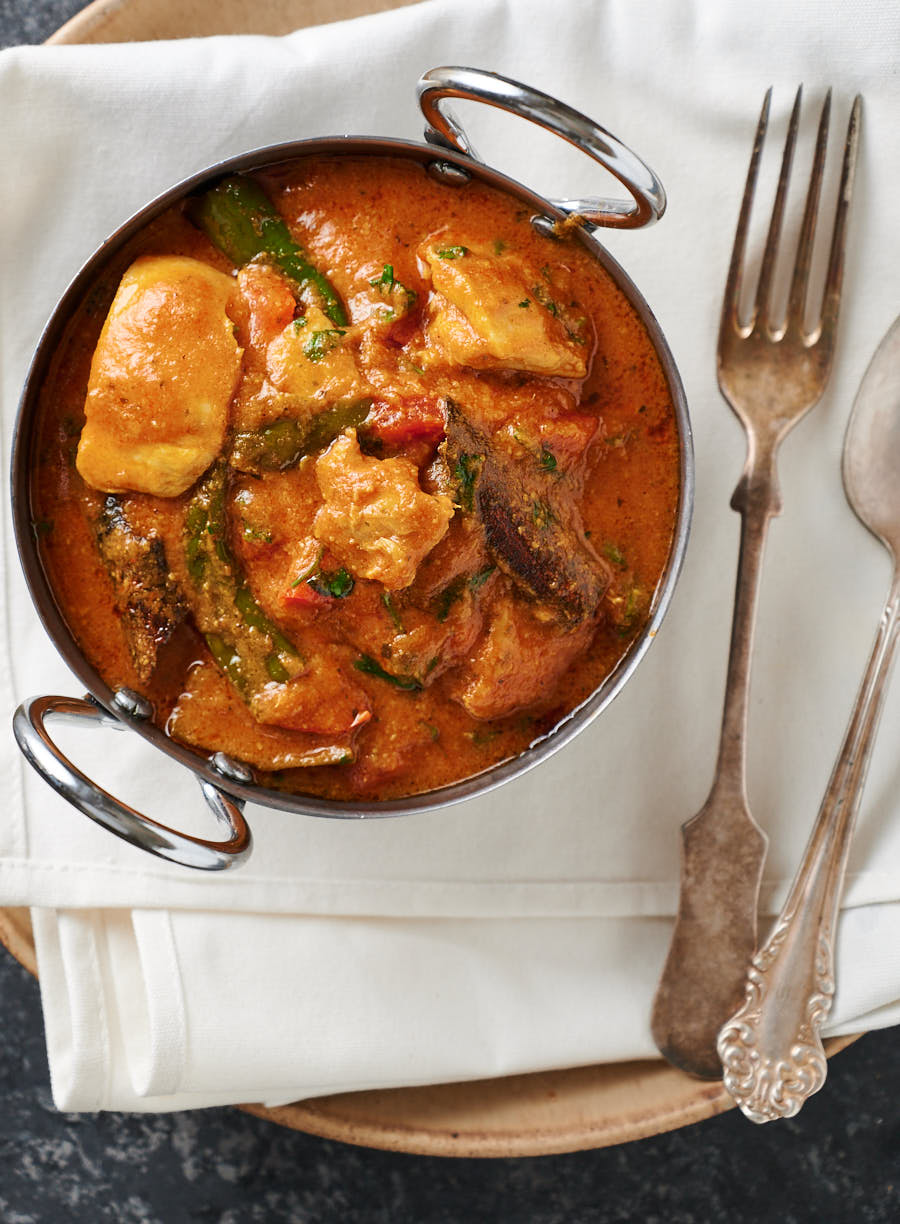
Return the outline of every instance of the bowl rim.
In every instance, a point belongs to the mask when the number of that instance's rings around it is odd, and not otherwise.
[[[303,159],[322,157],[401,157],[428,165],[445,163],[463,168],[468,175],[527,204],[536,214],[565,222],[567,214],[522,183],[462,153],[414,141],[386,137],[343,135],[315,137],[261,146],[213,163],[174,184],[123,221],[88,257],[57,302],[39,338],[22,388],[13,434],[10,484],[14,530],[19,560],[35,610],[58,653],[95,700],[121,722],[136,729],[143,738],[192,771],[195,776],[239,800],[301,814],[335,818],[375,818],[429,811],[484,794],[536,767],[579,735],[618,695],[653,641],[669,606],[683,564],[692,520],[695,476],[692,432],[686,396],[680,374],[656,316],[631,278],[594,236],[582,227],[570,229],[616,284],[638,315],[660,361],[673,406],[678,435],[680,479],[673,537],[666,565],[656,588],[648,621],[609,674],[590,695],[524,751],[457,782],[414,795],[382,801],[334,800],[247,782],[218,769],[201,751],[179,743],[150,721],[131,716],[116,703],[116,693],[87,659],[66,621],[47,574],[31,524],[31,477],[42,387],[67,325],[107,263],[144,227],[182,199],[230,173],[253,171]]]

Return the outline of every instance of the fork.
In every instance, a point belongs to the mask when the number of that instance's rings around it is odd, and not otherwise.
[[[758,896],[768,837],[752,817],[747,799],[745,750],[751,653],[762,560],[769,522],[782,508],[776,465],[777,449],[789,430],[820,400],[832,366],[843,276],[847,221],[854,177],[860,118],[860,98],[855,99],[850,115],[823,294],[817,322],[807,331],[805,320],[817,216],[826,157],[832,91],[828,90],[823,106],[784,320],[777,320],[772,303],[774,275],[800,115],[802,86],[794,100],[753,306],[748,319],[742,319],[740,305],[749,224],[773,91],[767,90],[758,123],[727,278],[718,340],[717,369],[719,388],[746,431],[747,447],[745,466],[730,503],[742,520],[730,649],[718,757],[712,788],[704,807],[682,826],[681,889],[672,941],[653,1003],[652,1032],[659,1050],[671,1063],[701,1078],[721,1079],[722,1068],[716,1047],[717,1032],[743,1001],[746,967],[756,949]]]

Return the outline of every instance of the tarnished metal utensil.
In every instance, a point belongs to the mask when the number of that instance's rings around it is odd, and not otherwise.
[[[739,316],[745,246],[772,90],[766,96],[757,129],[727,280],[719,336],[717,362],[720,389],[747,431],[747,463],[730,503],[742,519],[733,622],[718,761],[712,789],[703,809],[683,826],[681,891],[673,938],[653,1005],[652,1032],[658,1048],[671,1063],[699,1077],[719,1079],[722,1073],[715,1043],[720,1026],[740,1003],[747,964],[756,947],[758,892],[768,840],[750,814],[746,790],[745,744],[753,629],[763,551],[769,522],[782,509],[775,463],[778,446],[792,427],[821,397],[832,365],[841,292],[847,217],[854,176],[861,100],[854,101],[848,129],[827,273],[818,321],[809,331],[804,326],[813,242],[827,146],[830,91],[823,108],[784,323],[772,315],[771,292],[799,119],[801,92],[797,90],[751,318],[745,321]]]
[[[809,842],[785,905],[764,946],[751,960],[744,1005],[722,1030],[718,1042],[726,1087],[744,1113],[756,1123],[794,1115],[825,1080],[827,1064],[819,1033],[830,1011],[834,990],[834,934],[850,843],[900,628],[900,317],[876,350],[856,397],[844,444],[843,479],[847,498],[860,520],[887,548],[895,562],[892,583],[853,713]]]

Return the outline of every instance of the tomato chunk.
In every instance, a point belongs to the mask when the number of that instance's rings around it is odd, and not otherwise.
[[[334,605],[336,600],[315,590],[308,582],[304,581],[298,585],[290,587],[283,595],[283,602],[288,607],[295,608],[323,609]]]
[[[425,397],[404,399],[394,403],[376,400],[373,405],[365,424],[365,431],[387,445],[400,447],[420,440],[434,446],[442,440],[445,430],[445,416],[439,401]]]

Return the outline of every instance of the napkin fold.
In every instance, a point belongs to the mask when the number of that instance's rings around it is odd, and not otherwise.
[[[146,200],[202,166],[259,144],[342,131],[420,138],[413,84],[425,69],[446,62],[499,70],[555,94],[600,121],[654,166],[669,191],[669,212],[653,230],[602,238],[651,302],[685,381],[695,432],[697,491],[691,547],[672,607],[654,645],[621,695],[593,726],[539,769],[488,797],[396,821],[324,821],[249,807],[257,847],[247,866],[215,878],[156,861],[89,824],[24,767],[9,736],[0,747],[9,800],[0,833],[0,904],[32,905],[54,1097],[61,1109],[169,1109],[254,1099],[273,1104],[329,1091],[449,1080],[655,1055],[647,1019],[677,900],[679,824],[703,803],[713,770],[728,643],[739,522],[726,506],[743,462],[743,435],[714,387],[715,345],[721,296],[758,106],[767,85],[775,83],[773,145],[767,152],[756,229],[767,219],[779,137],[798,82],[809,92],[795,177],[802,185],[818,104],[828,84],[835,88],[835,146],[840,144],[852,95],[864,93],[864,126],[836,366],[825,398],[785,445],[780,466],[786,514],[773,525],[761,592],[750,723],[750,806],[771,837],[763,909],[774,913],[799,858],[844,729],[889,577],[887,559],[846,507],[838,477],[842,436],[853,394],[872,351],[900,308],[900,294],[888,275],[900,252],[892,205],[900,182],[899,14],[887,4],[776,3],[627,3],[431,0],[414,6],[275,39],[247,37],[85,48],[16,48],[0,54],[0,157],[16,171],[16,189],[0,199],[0,423],[7,452],[26,364],[53,303],[94,246]],[[900,691],[889,695],[850,867],[839,941],[838,994],[829,1030],[841,1033],[900,1020],[900,762]],[[91,777],[144,811],[194,831],[209,828],[194,781],[133,736],[65,729],[58,739]],[[457,108],[483,158],[551,197],[608,193],[596,165],[521,121],[468,105]],[[0,539],[7,582],[0,629],[0,690],[8,712],[32,691],[79,691],[39,626],[17,568],[8,508]]]

